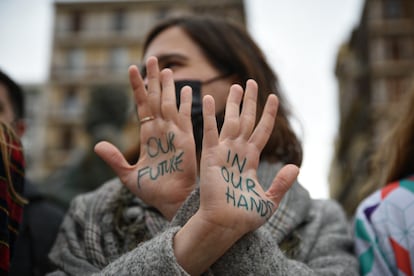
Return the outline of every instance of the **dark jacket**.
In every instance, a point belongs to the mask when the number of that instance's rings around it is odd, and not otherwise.
[[[25,198],[29,200],[29,204],[24,207],[23,216],[23,220],[21,224],[19,235],[15,245],[15,250],[11,264],[10,275],[43,275],[54,269],[48,258],[48,254],[53,244],[64,215],[64,210],[46,199],[37,189],[33,183],[26,181],[25,185],[24,194]]]

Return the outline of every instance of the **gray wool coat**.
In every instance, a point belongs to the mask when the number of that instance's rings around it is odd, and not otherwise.
[[[58,268],[52,275],[188,275],[176,261],[173,250],[173,238],[175,234],[195,212],[199,205],[199,189],[195,189],[180,208],[171,222],[164,219],[159,212],[131,195],[128,200],[120,200],[121,189],[125,189],[117,178],[108,182],[96,191],[76,197],[67,213],[54,246],[49,256]],[[329,200],[312,200],[306,190],[296,182],[285,196],[274,215],[259,229],[244,236],[206,271],[204,275],[358,275],[358,263],[353,254],[352,240],[343,211],[337,203]],[[260,183],[270,185],[280,166],[264,162],[259,165],[258,176]]]

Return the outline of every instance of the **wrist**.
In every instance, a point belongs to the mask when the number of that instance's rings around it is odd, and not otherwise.
[[[171,221],[175,215],[182,204],[183,203],[175,204],[165,205],[165,204],[161,207],[157,208],[159,211],[163,216],[165,218],[169,221]]]
[[[192,217],[190,219],[174,237],[174,253],[177,259],[177,261],[190,275],[200,274],[204,272],[232,246],[238,240],[242,237],[244,233],[238,229],[216,224],[206,219],[204,215],[198,210],[197,213]]]

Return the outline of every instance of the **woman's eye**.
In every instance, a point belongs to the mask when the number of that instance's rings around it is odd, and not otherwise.
[[[166,62],[163,68],[167,68],[172,69],[180,65],[176,62],[168,62],[167,64]]]

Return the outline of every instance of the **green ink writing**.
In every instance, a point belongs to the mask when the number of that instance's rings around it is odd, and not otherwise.
[[[231,166],[234,166],[236,164],[240,173],[242,173],[247,160],[248,159],[244,158],[242,163],[240,163],[239,157],[237,153],[235,154],[234,155],[232,163],[231,161]],[[230,163],[231,151],[232,150],[228,150],[227,161],[227,163]]]
[[[148,175],[151,180],[156,180],[158,177],[173,173],[174,172],[179,171],[183,171],[183,170],[180,166],[183,160],[182,159],[184,152],[182,152],[178,155],[174,155],[168,160],[164,160],[158,163],[158,165],[153,167],[145,167],[138,170],[138,188],[142,187],[141,186],[141,178],[146,175]]]
[[[242,194],[238,195],[236,194],[234,189],[227,187],[226,194],[225,192],[227,203],[235,207],[244,209],[247,211],[253,211],[258,213],[262,217],[269,217],[273,212],[274,205],[272,201],[262,199],[258,199],[254,197],[250,196],[251,197],[246,198],[246,196]]]
[[[165,154],[169,152],[175,152],[176,150],[173,142],[174,140],[175,135],[173,132],[169,132],[165,134],[165,139],[164,144],[161,138],[154,137],[150,137],[147,142],[147,152],[150,157],[157,157],[160,153]]]
[[[226,167],[222,167],[221,172],[224,180],[228,183],[232,183],[233,187],[238,189],[243,190],[242,187],[242,178],[240,175],[237,184],[236,182],[234,178],[235,178],[234,172],[230,172]]]
[[[230,171],[229,170],[229,169],[223,166],[221,169],[221,173],[223,178],[227,183],[231,183],[233,187],[240,190],[241,191],[243,191],[243,183],[246,191],[250,193],[254,193],[256,196],[261,197],[260,195],[255,189],[256,184],[253,179],[249,178],[242,179],[244,178],[240,175],[236,176],[234,172]]]
[[[261,197],[254,188],[256,185],[254,181],[252,179],[248,178],[246,180],[246,187],[248,192],[252,192],[259,197]]]
[[[269,217],[273,214],[274,205],[272,201],[263,199],[256,189],[256,182],[251,178],[242,176],[247,162],[246,158],[241,159],[237,153],[233,153],[228,149],[226,162],[230,166],[221,166],[221,174],[224,180],[228,184],[225,195],[226,197],[227,203],[235,207],[258,213],[261,217]]]
[[[151,158],[161,157],[163,155],[169,156],[152,167],[148,166],[142,168],[138,170],[138,176],[137,183],[139,190],[141,187],[141,182],[143,177],[146,176],[151,180],[155,180],[162,176],[176,172],[180,172],[184,170],[181,167],[182,160],[184,152],[176,154],[176,149],[174,143],[175,134],[172,132],[167,132],[164,137],[151,137],[147,140],[146,147],[148,156]],[[174,153],[172,156],[168,153]]]

